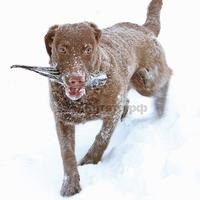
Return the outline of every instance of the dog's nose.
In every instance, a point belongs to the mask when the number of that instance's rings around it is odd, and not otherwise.
[[[68,85],[72,87],[75,87],[80,86],[78,87],[83,86],[84,86],[85,82],[84,77],[80,76],[71,76],[68,80]]]

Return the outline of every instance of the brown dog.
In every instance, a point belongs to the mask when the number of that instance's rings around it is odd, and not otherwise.
[[[47,51],[50,57],[50,64],[58,70],[61,74],[64,85],[50,80],[51,107],[54,113],[63,162],[64,168],[64,178],[61,190],[61,195],[65,196],[69,196],[79,192],[81,190],[79,182],[80,180],[74,151],[75,147],[75,125],[89,120],[102,119],[103,123],[102,127],[93,144],[88,152],[80,162],[80,165],[91,163],[97,164],[100,161],[118,121],[121,117],[126,115],[127,109],[127,93],[130,88],[135,88],[142,96],[156,96],[155,104],[158,116],[162,116],[164,111],[165,98],[167,93],[168,84],[171,76],[171,71],[167,65],[163,49],[156,39],[160,30],[160,12],[162,5],[162,0],[152,0],[148,9],[147,20],[143,26],[130,23],[119,23],[111,27],[101,30],[94,24],[86,22],[75,24],[55,25],[51,27],[45,37],[45,42]],[[103,71],[108,77],[106,84],[102,87],[95,89],[88,89],[84,86],[90,74],[96,71]]]

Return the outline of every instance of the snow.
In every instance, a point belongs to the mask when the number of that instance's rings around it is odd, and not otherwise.
[[[134,106],[143,105],[147,106],[147,111],[142,114],[137,109],[133,112],[129,112],[127,117],[123,122],[119,123],[101,162],[97,165],[88,165],[79,167],[82,191],[69,199],[80,200],[100,199],[129,200],[156,200],[183,199],[200,200],[200,132],[199,125],[200,121],[199,68],[199,39],[200,31],[197,26],[199,17],[198,2],[194,0],[182,2],[170,0],[164,3],[162,14],[162,29],[159,39],[165,50],[168,62],[174,72],[170,86],[166,116],[160,120],[156,119],[153,107],[153,99],[142,97],[134,91],[129,92],[130,105]],[[16,63],[23,64],[47,66],[48,60],[43,41],[43,37],[49,26],[55,23],[75,22],[87,20],[96,22],[102,27],[121,21],[132,21],[141,23],[145,21],[146,8],[149,1],[145,0],[139,1],[134,0],[118,1],[109,1],[102,0],[98,6],[90,0],[70,2],[70,6],[65,0],[53,1],[28,1],[23,0],[15,1],[7,0],[4,4],[5,9],[0,13],[1,24],[4,28],[1,34],[1,80],[0,89],[1,93],[0,104],[1,117],[0,136],[0,199],[6,200],[19,199],[39,199],[48,200],[63,199],[59,194],[63,176],[59,147],[55,131],[54,120],[49,106],[48,81],[44,78],[22,70],[10,70],[8,67]],[[81,159],[92,143],[101,126],[102,121],[93,121],[76,127],[76,148],[77,160]],[[111,8],[115,3],[115,9]],[[112,16],[109,10],[112,9]]]

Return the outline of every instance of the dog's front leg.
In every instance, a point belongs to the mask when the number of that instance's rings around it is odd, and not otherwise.
[[[57,120],[56,123],[58,137],[60,145],[61,153],[63,161],[64,173],[64,177],[62,187],[60,192],[62,196],[69,196],[73,195],[77,193],[81,190],[80,185],[80,179],[78,171],[77,166],[75,155],[75,130],[75,126],[71,124],[66,124],[62,121]]]
[[[121,111],[116,112],[118,113],[112,113],[113,115],[106,117],[103,120],[103,124],[101,129],[98,135],[97,135],[93,144],[90,148],[86,155],[84,157],[79,163],[79,165],[90,164],[96,164],[100,161],[105,150],[108,145],[113,132],[121,116]]]

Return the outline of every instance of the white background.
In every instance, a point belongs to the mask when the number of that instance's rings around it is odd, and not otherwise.
[[[174,73],[170,88],[168,106],[166,117],[159,121],[155,121],[151,101],[132,92],[130,96],[131,101],[137,104],[144,103],[148,105],[149,111],[145,116],[141,116],[137,113],[128,116],[126,120],[118,125],[110,145],[104,156],[103,161],[97,165],[91,165],[79,167],[81,178],[82,192],[70,199],[129,199],[133,200],[148,199],[156,200],[175,199],[189,199],[193,200],[200,199],[200,127],[200,97],[199,93],[200,79],[200,63],[199,59],[200,31],[199,24],[200,14],[199,10],[200,6],[198,0],[165,0],[162,12],[162,29],[159,39],[165,50],[169,66],[173,69]],[[96,1],[88,0],[47,0],[36,1],[16,0],[0,1],[0,57],[1,61],[0,76],[0,199],[7,200],[14,199],[40,199],[47,200],[63,199],[58,195],[62,179],[62,168],[57,139],[55,131],[53,116],[49,108],[48,81],[44,78],[23,70],[10,70],[9,66],[16,64],[39,65],[48,66],[48,57],[44,45],[43,38],[49,26],[56,24],[71,23],[85,21],[93,21],[101,28],[112,25],[121,21],[129,21],[141,24],[145,21],[146,11],[149,0],[125,0],[121,1],[107,0]],[[80,159],[86,151],[100,127],[101,122],[92,122],[77,127],[77,158]]]

